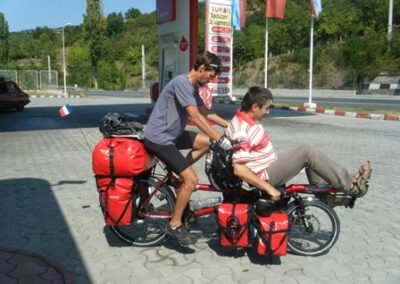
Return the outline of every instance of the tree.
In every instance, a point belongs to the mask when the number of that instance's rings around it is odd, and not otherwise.
[[[340,65],[351,70],[353,74],[353,81],[355,84],[354,88],[360,90],[362,84],[367,77],[372,78],[378,75],[384,65],[382,63],[386,61],[387,54],[385,53],[387,44],[386,35],[381,33],[374,32],[370,32],[365,36],[360,36],[356,35],[352,37],[344,44],[339,60]]]
[[[68,55],[68,59],[69,81],[73,84],[77,84],[82,87],[91,87],[92,82],[93,78],[91,75],[92,67],[90,63],[90,54],[89,50],[83,42],[79,42],[70,48]]]
[[[106,28],[106,21],[102,14],[101,7],[101,0],[87,0],[87,13],[84,17],[83,30],[84,28],[84,37],[85,41],[89,48],[90,58],[91,63],[92,67],[92,71],[94,86],[96,89],[98,86],[96,77],[97,75],[98,67],[98,63],[101,58],[102,50],[101,51],[102,41],[104,40]]]
[[[0,12],[0,63],[3,64],[7,64],[9,55],[9,33],[8,24],[6,20],[5,19],[4,14]]]
[[[124,28],[124,19],[122,15],[122,13],[118,13],[118,14],[114,12],[114,13],[109,14],[107,18],[107,34],[110,38],[114,38],[122,32],[123,32]]]
[[[141,49],[140,51],[139,47],[133,47],[131,46],[126,53],[125,58],[127,62],[131,65],[130,72],[132,76],[137,76],[141,74]]]
[[[132,19],[136,18],[136,17],[141,15],[141,13],[138,9],[134,8],[130,8],[125,14],[125,19],[127,19],[132,18]]]
[[[353,2],[346,0],[324,0],[324,11],[318,19],[318,28],[317,33],[319,37],[326,41],[331,41],[337,40],[341,41],[351,36],[351,35],[360,34],[363,29],[360,19],[360,15],[361,11],[357,9]]]

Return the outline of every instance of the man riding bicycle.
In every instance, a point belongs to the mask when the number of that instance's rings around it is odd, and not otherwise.
[[[223,135],[219,133],[209,125],[207,119],[223,127],[228,127],[228,122],[213,112],[207,109],[199,95],[198,88],[218,76],[221,71],[221,63],[218,57],[210,52],[205,52],[197,57],[193,67],[188,74],[183,74],[176,77],[165,86],[160,95],[150,116],[144,135],[144,142],[147,149],[161,160],[173,173],[177,174],[182,182],[178,190],[175,207],[172,217],[166,228],[167,234],[177,239],[181,245],[189,245],[197,242],[196,237],[188,232],[182,224],[182,216],[185,209],[198,181],[197,175],[190,165],[207,152],[210,138],[218,142],[223,149],[228,150],[232,148],[230,141]],[[189,118],[204,134],[184,130]],[[180,153],[181,149],[191,149],[186,158]]]

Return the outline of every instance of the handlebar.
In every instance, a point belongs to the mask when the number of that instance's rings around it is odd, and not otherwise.
[[[209,140],[209,149],[212,150],[221,150],[226,151],[220,147],[218,141],[215,140],[211,138]],[[229,141],[231,142],[232,146],[237,145],[241,142],[237,140],[233,140],[228,138]]]

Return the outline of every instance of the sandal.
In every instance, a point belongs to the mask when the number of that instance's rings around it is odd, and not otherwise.
[[[371,175],[372,169],[370,161],[366,161],[361,167],[359,171],[352,177],[356,180],[354,180],[349,192],[352,197],[358,198],[363,196],[367,193],[369,185],[369,179]]]
[[[372,172],[372,168],[371,163],[370,161],[366,161],[362,166],[359,171],[361,175],[362,175],[364,179],[369,180]]]

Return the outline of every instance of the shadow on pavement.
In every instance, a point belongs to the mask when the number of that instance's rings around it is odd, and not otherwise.
[[[2,195],[0,202],[0,225],[1,229],[0,240],[0,246],[12,249],[19,249],[41,255],[60,264],[73,271],[79,282],[86,283],[90,282],[87,270],[80,254],[76,246],[68,224],[56,199],[53,192],[56,188],[47,181],[42,179],[28,178],[23,178],[19,179],[14,179],[0,180],[0,191]],[[60,184],[73,183],[82,183],[85,181],[60,181]]]
[[[149,117],[147,110],[151,109],[152,104],[131,104],[93,105],[83,105],[73,106],[71,114],[63,118],[58,113],[60,106],[42,107],[28,107],[22,112],[18,112],[11,110],[0,110],[0,132],[45,130],[85,128],[98,127],[99,122],[103,116],[110,112],[127,113],[135,115],[137,120],[142,124],[146,124]],[[232,119],[239,107],[238,105],[232,105],[214,104],[213,110],[222,117],[228,120]],[[281,117],[309,116],[314,114],[275,109],[271,109],[270,118]]]

